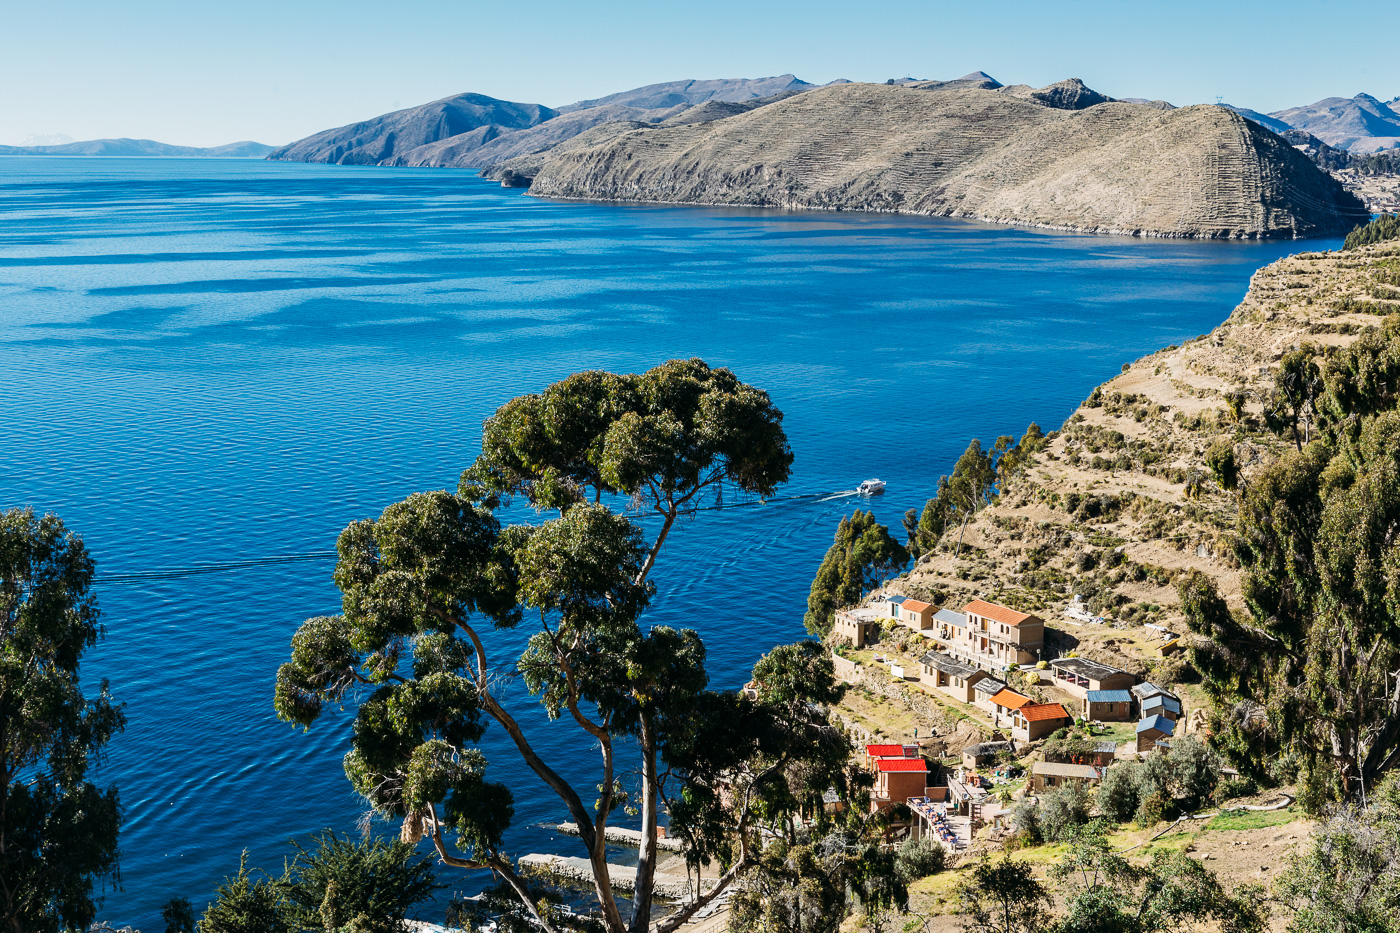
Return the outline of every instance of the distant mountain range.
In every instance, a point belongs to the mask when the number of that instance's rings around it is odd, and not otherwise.
[[[789,75],[752,79],[687,80],[650,85],[556,108],[502,101],[476,94],[462,94],[318,133],[271,152],[269,159],[341,164],[482,168],[509,159],[546,150],[604,124],[660,124],[699,104],[748,104],[777,99],[819,87]]]
[[[1286,109],[1268,114],[1226,105],[1242,115],[1278,133],[1291,129],[1300,130],[1335,148],[1348,150],[1355,153],[1372,153],[1400,147],[1400,96],[1384,102],[1364,93],[1351,98],[1327,98],[1310,105]]]
[[[275,147],[251,141],[244,141],[208,148],[180,146],[142,139],[117,138],[70,142],[50,145],[0,146],[0,155],[51,155],[68,156],[244,158],[261,159],[266,157]]]

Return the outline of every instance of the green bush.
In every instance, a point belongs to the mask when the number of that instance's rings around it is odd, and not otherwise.
[[[1089,820],[1090,801],[1087,791],[1083,784],[1077,781],[1064,784],[1049,791],[1040,798],[1037,816],[1042,836],[1049,841],[1060,841],[1067,838],[1076,827],[1086,824]]]
[[[1136,762],[1125,762],[1110,767],[1101,782],[1096,797],[1096,802],[1099,809],[1105,816],[1119,823],[1125,823],[1132,819],[1140,804],[1140,791],[1142,766]]]
[[[1400,238],[1400,214],[1382,214],[1368,223],[1359,226],[1346,236],[1343,248],[1349,250],[1372,244]]]

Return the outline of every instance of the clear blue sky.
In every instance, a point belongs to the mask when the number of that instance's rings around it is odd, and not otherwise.
[[[277,145],[325,128],[464,91],[552,106],[654,82],[686,78],[763,76],[791,72],[808,81],[875,80],[901,76],[948,78],[981,69],[1005,83],[1045,84],[1073,75],[1111,96],[1163,98],[1179,105],[1224,100],[1264,112],[1364,91],[1385,100],[1400,94],[1400,55],[1394,54],[1400,6],[1395,0],[1274,0],[1270,2],[957,2],[730,2],[671,4],[664,0],[524,3],[433,0],[7,0],[0,7],[0,143],[16,143],[31,134],[62,132],[79,139],[126,135],[189,145],[211,145],[249,138]]]

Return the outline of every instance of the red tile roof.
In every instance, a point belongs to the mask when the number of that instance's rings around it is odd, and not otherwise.
[[[963,607],[963,612],[980,616],[1011,626],[1017,626],[1025,621],[1038,618],[1032,615],[1024,614],[1008,608],[981,600],[974,600]]]
[[[887,744],[870,744],[866,745],[866,755],[873,758],[895,757],[898,758],[904,756],[904,747],[901,745]]]
[[[922,612],[932,608],[930,604],[920,601],[912,599],[906,599],[902,604],[902,608],[913,610],[917,612]]]
[[[1060,719],[1073,719],[1062,705],[1058,703],[1045,703],[1043,704],[1032,704],[1021,707],[1019,712],[1027,721],[1040,721]]]
[[[1033,702],[1030,698],[1019,694],[1007,688],[1003,688],[991,697],[991,702],[995,705],[1010,709],[1019,709]]]
[[[878,770],[882,772],[928,772],[927,762],[921,758],[884,758],[878,761]]]

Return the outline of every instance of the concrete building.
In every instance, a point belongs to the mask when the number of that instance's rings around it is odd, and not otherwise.
[[[1014,752],[1014,744],[1009,741],[993,741],[970,746],[964,749],[961,754],[961,762],[963,767],[968,770],[974,770],[995,761],[1003,752]]]
[[[899,619],[900,624],[922,634],[931,632],[934,626],[935,609],[931,604],[907,597],[899,607]]]
[[[993,724],[998,727],[1011,725],[1014,721],[1015,712],[1026,705],[1032,704],[1033,700],[1008,688],[1004,688],[989,699],[992,709]]]
[[[962,608],[967,623],[960,629],[955,623],[941,619],[935,636],[945,651],[959,660],[993,673],[1005,672],[1013,665],[1035,664],[1044,646],[1044,622],[1037,617],[981,600],[974,600]]]
[[[1087,785],[1096,784],[1102,780],[1105,769],[1092,765],[1037,761],[1031,766],[1030,789],[1034,794],[1069,783],[1079,783]]]
[[[1141,701],[1140,717],[1144,719],[1156,716],[1162,716],[1174,722],[1180,721],[1182,714],[1182,708],[1179,699],[1164,693],[1160,693]]]
[[[1014,711],[1011,724],[1011,732],[1014,737],[1024,742],[1033,742],[1073,724],[1073,719],[1065,708],[1059,703],[1026,704]]]
[[[1082,700],[1086,698],[1088,691],[1127,690],[1133,686],[1137,679],[1134,675],[1112,666],[1082,658],[1060,658],[1049,662],[1054,684]]]
[[[974,699],[974,705],[989,715],[995,716],[996,708],[992,701],[992,697],[1008,687],[1004,681],[989,676],[974,683],[973,687]]]
[[[947,655],[936,652],[927,652],[920,660],[921,667],[920,684],[935,689],[963,703],[973,703],[976,696],[973,688],[977,682],[990,677],[986,673],[970,665],[964,664]]]
[[[833,629],[835,633],[848,639],[854,647],[858,649],[878,640],[880,617],[876,610],[867,608],[837,610],[834,617]]]
[[[1086,693],[1083,703],[1083,719],[1102,722],[1130,722],[1134,717],[1133,711],[1134,703],[1132,693],[1127,690],[1091,690]]]
[[[872,791],[872,811],[896,803],[905,803],[908,799],[925,796],[928,773],[928,763],[922,758],[880,758],[876,764],[876,784]]]
[[[1139,754],[1154,751],[1159,747],[1159,743],[1169,742],[1174,733],[1176,722],[1161,716],[1153,716],[1138,723],[1136,730],[1137,743],[1136,747]]]

